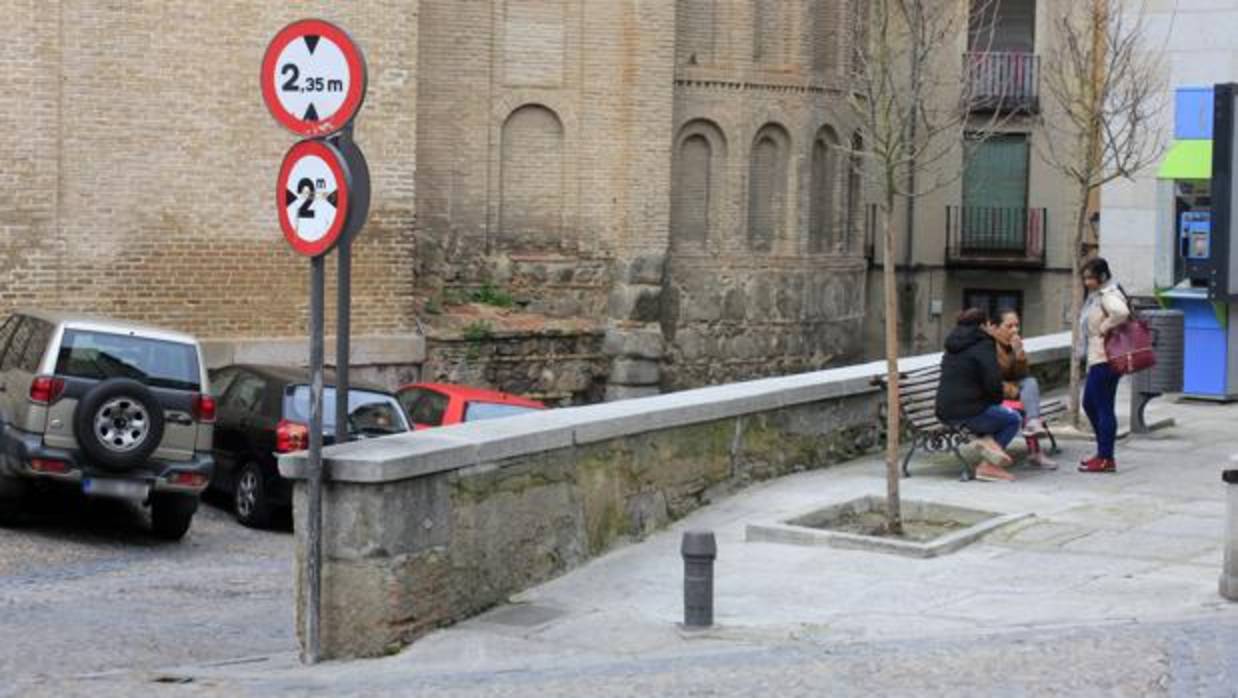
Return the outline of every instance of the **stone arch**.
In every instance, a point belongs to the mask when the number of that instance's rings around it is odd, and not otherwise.
[[[500,135],[500,186],[499,239],[509,246],[524,247],[544,247],[559,243],[562,230],[564,188],[563,177],[563,124],[554,111],[541,104],[525,104],[513,110],[503,124]]]
[[[864,148],[864,142],[862,136],[858,133],[854,133],[851,138],[850,149],[847,160],[846,183],[846,219],[844,231],[845,238],[839,242],[844,250],[853,251],[857,242],[861,237],[859,228],[863,221],[863,188],[862,184],[863,166],[862,155]]]
[[[791,4],[785,0],[754,0],[753,15],[753,54],[755,62],[765,64],[783,64],[788,62],[787,51],[789,38],[791,34],[788,15]]]
[[[711,63],[714,59],[715,17],[717,0],[676,0],[676,63],[689,65]]]
[[[786,220],[786,210],[790,138],[784,127],[774,122],[760,128],[753,141],[749,163],[748,200],[748,248],[754,251],[768,252],[773,250],[775,240],[782,238]]]
[[[713,213],[721,203],[722,164],[725,160],[725,139],[717,125],[707,120],[694,120],[683,126],[676,141],[672,178],[671,244],[673,249],[702,249],[710,237],[711,221],[718,219]]]
[[[839,140],[836,133],[830,126],[826,125],[819,129],[812,143],[809,193],[810,197],[810,206],[808,248],[811,253],[818,253],[832,251],[836,237],[837,217],[835,192],[838,184],[838,152]]]

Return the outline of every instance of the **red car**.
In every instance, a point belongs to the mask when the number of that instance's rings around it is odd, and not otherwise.
[[[416,429],[505,417],[547,408],[543,403],[502,392],[451,384],[416,383],[403,386],[395,393],[398,400]]]

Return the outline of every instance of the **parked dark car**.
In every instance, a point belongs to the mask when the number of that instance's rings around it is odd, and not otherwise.
[[[276,514],[291,507],[291,484],[278,474],[277,455],[308,448],[310,408],[310,375],[306,369],[259,365],[232,365],[211,371],[211,378],[218,404],[214,443],[216,467],[210,488],[228,495],[238,521],[247,526],[260,527],[269,525]],[[409,431],[409,424],[393,393],[380,387],[352,382],[349,391],[349,426],[351,439],[371,438]],[[335,428],[335,393],[333,372],[326,371],[324,381],[324,444],[333,444]]]

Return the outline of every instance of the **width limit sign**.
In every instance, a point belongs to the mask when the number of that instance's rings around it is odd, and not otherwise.
[[[267,47],[262,64],[260,80],[264,101],[275,120],[294,133],[306,137],[325,137],[345,127],[360,109],[366,90],[366,66],[360,48],[342,29],[326,21],[315,19],[306,19],[292,23],[280,31]]]

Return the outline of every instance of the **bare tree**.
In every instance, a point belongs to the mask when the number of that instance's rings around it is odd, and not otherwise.
[[[1076,216],[1070,249],[1072,280],[1071,312],[1072,348],[1080,342],[1079,318],[1084,290],[1078,278],[1087,250],[1084,243],[1090,205],[1103,185],[1118,178],[1130,178],[1159,159],[1166,145],[1158,118],[1168,99],[1163,53],[1149,46],[1144,6],[1132,11],[1133,0],[1090,0],[1063,4],[1062,12],[1051,19],[1053,43],[1046,57],[1042,74],[1044,91],[1048,99],[1043,119],[1049,137],[1039,140],[1038,155],[1071,182],[1075,189]],[[1070,409],[1076,426],[1080,425],[1080,365],[1072,359],[1070,374]]]
[[[1004,83],[987,79],[983,67],[960,57],[959,42],[966,37],[982,56],[991,43],[997,0],[857,0],[852,4],[861,9],[852,13],[851,35],[858,44],[850,64],[848,111],[864,149],[852,153],[859,156],[874,194],[880,195],[877,204],[883,226],[882,243],[885,347],[887,366],[887,532],[902,533],[898,462],[900,436],[896,270],[894,213],[896,201],[910,201],[959,181],[968,152],[1010,116],[1001,107]]]

